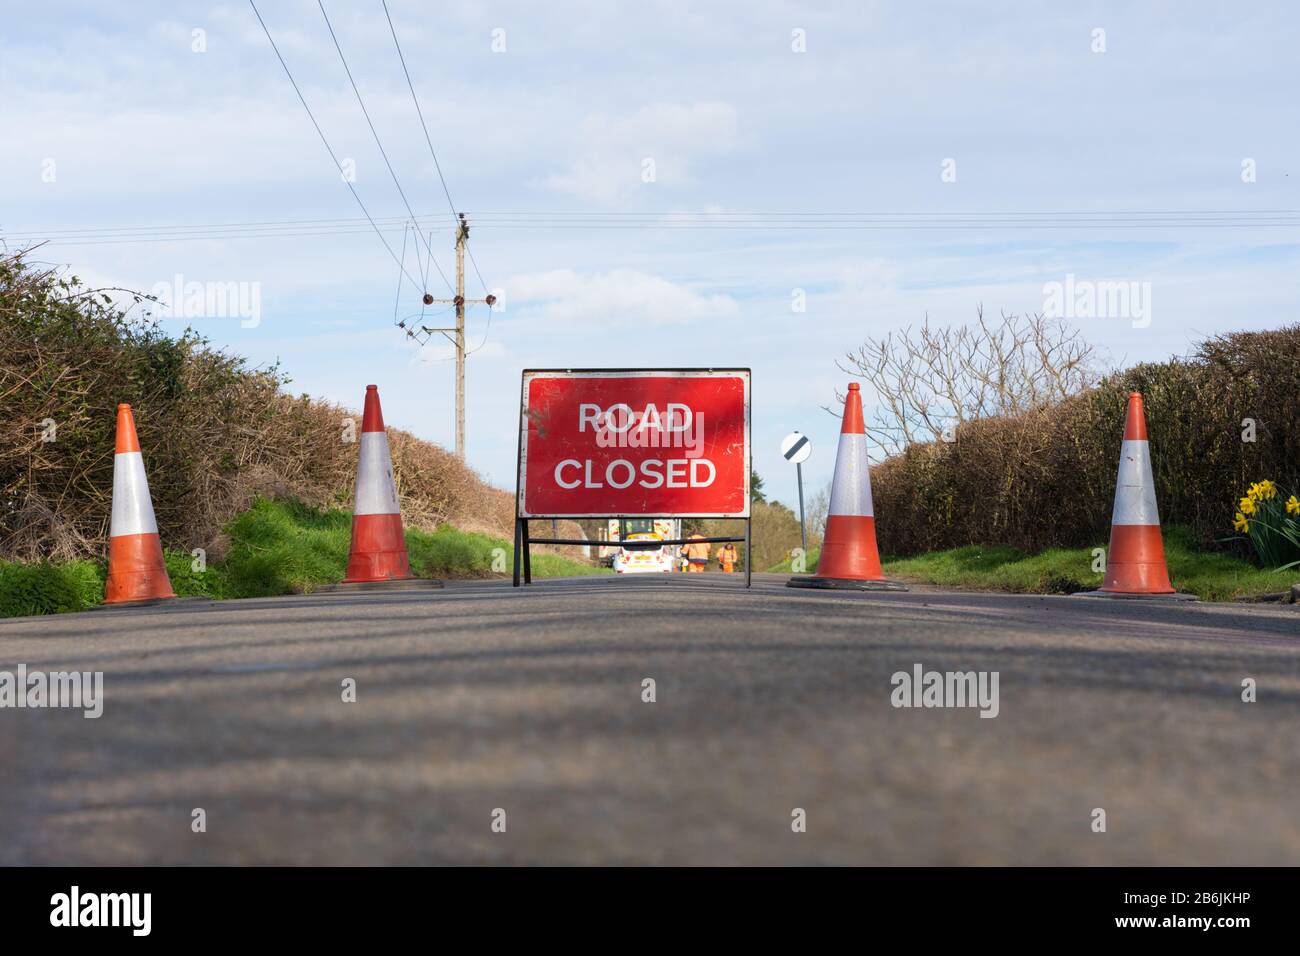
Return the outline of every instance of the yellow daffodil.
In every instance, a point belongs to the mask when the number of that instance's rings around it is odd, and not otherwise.
[[[1235,517],[1233,524],[1233,529],[1240,532],[1247,533],[1249,532],[1249,524],[1248,522],[1242,513],[1238,512]]]
[[[1293,514],[1300,514],[1300,500],[1299,502],[1294,494],[1286,501],[1286,512]]]
[[[1269,480],[1263,480],[1256,485],[1258,492],[1256,498],[1263,500],[1270,500],[1276,497],[1277,491],[1275,484]]]
[[[1255,500],[1250,497],[1242,497],[1239,502],[1239,510],[1245,515],[1253,515],[1256,511],[1256,507]]]

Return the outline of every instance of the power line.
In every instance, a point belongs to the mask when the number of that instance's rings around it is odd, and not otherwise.
[[[419,101],[401,47],[387,4],[386,0],[381,0],[399,58],[420,122],[422,129],[454,221],[458,221],[458,212],[450,194],[448,186],[437,157]],[[466,242],[465,250],[486,295],[487,286],[471,250]],[[491,320],[489,309],[489,329]]]
[[[398,39],[392,19],[385,0],[381,0],[386,17],[408,85],[433,161],[454,219],[457,212],[455,205],[451,198],[447,184],[436,155],[418,99],[413,87],[413,83]]]
[[[351,86],[374,139],[397,190],[411,218],[415,220],[415,214],[402,188],[386,152],[354,79],[328,16],[323,5],[323,0],[318,0],[318,4]],[[451,284],[434,257],[432,248],[426,239],[426,250],[435,267],[450,290]],[[423,233],[416,229],[420,239],[424,238]]]
[[[603,213],[582,212],[478,213],[475,218],[481,228],[505,230],[551,229],[730,230],[747,231],[996,230],[1193,229],[1288,228],[1300,226],[1300,210],[1200,210],[1194,211],[1093,212],[1089,213],[735,213],[722,220],[715,214]],[[11,242],[36,241],[80,245],[233,239],[321,237],[371,232],[395,234],[409,223],[424,229],[441,217],[370,217],[361,218],[303,219],[181,225],[37,228],[12,231],[5,237]],[[414,286],[419,284],[406,272]]]
[[[402,281],[403,276],[401,270],[399,273],[394,311],[394,324],[398,324],[397,312],[400,304]],[[402,255],[401,260],[404,265],[408,234],[409,228],[404,226],[403,233]]]
[[[386,0],[381,1],[399,59],[420,123],[421,127],[453,219],[457,226],[460,239],[458,246],[468,257],[483,290],[485,300],[491,299],[487,285],[468,241],[468,227],[464,225],[452,198],[427,126],[400,43]],[[489,301],[487,322],[483,335],[478,345],[464,353],[464,357],[475,353],[485,345],[490,334],[493,318],[493,309]]]
[[[288,78],[328,153],[338,169],[341,177],[385,248],[409,279],[411,275],[406,272],[405,265],[399,260],[383,234],[373,220],[352,183],[348,179],[338,159],[323,132],[271,35],[253,0],[249,0],[251,6]]]
[[[375,231],[363,222],[360,227],[305,231],[270,231],[184,234],[180,233],[107,237],[73,236],[48,237],[38,234],[9,235],[5,238],[12,242],[47,242],[52,245],[101,245],[149,243],[158,244],[187,241],[220,241],[236,239],[319,238],[352,235],[368,235]],[[400,224],[387,227],[381,227],[378,231],[382,234],[399,235]]]
[[[261,227],[279,227],[365,223],[365,218],[336,218],[334,219],[295,219],[225,223],[203,223],[183,225],[169,224],[161,224],[149,226],[84,226],[42,230],[44,235],[57,235],[65,233],[81,233],[86,232],[103,233],[172,230],[221,229],[239,229]],[[410,222],[409,217],[374,217],[375,222],[401,224]]]
[[[1207,210],[1044,210],[980,211],[919,211],[904,212],[790,211],[724,210],[695,213],[678,212],[574,211],[561,211],[549,210],[476,212],[475,216],[495,216],[518,217],[540,216],[547,217],[564,216],[638,218],[659,218],[675,215],[706,217],[746,216],[777,217],[919,217],[972,216],[979,217],[1002,216],[1135,216],[1218,215],[1265,215],[1300,214],[1300,209],[1211,209]]]

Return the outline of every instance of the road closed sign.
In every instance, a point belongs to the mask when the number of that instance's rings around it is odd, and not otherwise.
[[[528,370],[523,373],[519,466],[518,507],[519,517],[749,517],[750,460],[750,373],[748,369],[704,370]]]

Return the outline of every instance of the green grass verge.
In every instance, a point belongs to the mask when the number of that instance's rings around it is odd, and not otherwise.
[[[103,597],[104,573],[96,561],[74,561],[59,563],[0,562],[0,617],[25,616],[80,610],[98,603]]]
[[[164,557],[174,591],[181,597],[239,598],[309,592],[319,585],[341,581],[345,574],[350,536],[351,514],[343,511],[320,511],[289,500],[261,500],[227,524],[231,545],[225,559],[196,570],[196,558],[187,553],[167,551]],[[61,563],[0,562],[0,618],[84,610],[102,602],[107,563],[84,560]],[[461,532],[446,524],[433,532],[406,529],[406,542],[413,572],[420,577],[468,578],[492,576],[511,569],[513,558],[511,543],[483,534]],[[533,554],[531,571],[538,578],[605,573],[603,569],[556,554]]]
[[[882,559],[885,574],[904,580],[953,587],[1041,594],[1066,594],[1099,588],[1103,575],[1092,571],[1092,548],[1059,548],[1031,554],[1006,546],[970,546],[901,559]],[[1239,597],[1287,590],[1300,580],[1300,571],[1276,572],[1262,570],[1240,558],[1198,550],[1193,536],[1183,528],[1173,527],[1164,530],[1166,557],[1172,583],[1179,591],[1193,593],[1204,600],[1224,601]],[[815,569],[818,555],[814,550],[807,558],[808,574]],[[791,573],[788,560],[770,570],[780,573]]]

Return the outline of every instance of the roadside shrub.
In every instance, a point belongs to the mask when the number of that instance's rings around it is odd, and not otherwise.
[[[340,511],[323,512],[294,501],[275,501],[260,499],[228,525],[228,532],[232,543],[221,570],[233,597],[270,596],[311,590],[317,584],[341,581],[345,574],[350,536],[350,515]]]
[[[487,535],[461,533],[447,525],[430,534],[408,530],[405,536],[412,572],[421,577],[482,577],[492,574],[493,551],[501,544]],[[506,553],[506,568],[510,567],[511,555]]]
[[[1054,546],[1079,547],[1108,539],[1125,408],[1130,390],[1143,393],[1161,521],[1186,525],[1202,547],[1220,539],[1232,520],[1239,491],[1257,474],[1272,474],[1280,485],[1300,486],[1300,324],[1274,331],[1234,333],[1205,342],[1189,358],[1139,365],[1108,378],[1095,388],[1046,408],[1015,417],[984,419],[959,426],[952,442],[916,444],[871,470],[881,552],[902,556],[969,545],[1008,545],[1031,552]]]
[[[196,571],[192,554],[165,550],[164,559],[173,588],[178,597],[236,598],[273,596],[314,590],[318,585],[341,581],[345,573],[351,525],[350,512],[322,511],[291,499],[260,499],[226,526],[227,551],[221,556],[210,555],[203,571]],[[0,562],[0,617],[53,613],[86,609],[102,602],[106,569],[103,561],[80,560],[68,562]],[[462,532],[446,524],[432,533],[407,528],[406,539],[413,573],[428,577],[469,578],[491,576],[498,549],[508,574],[513,557],[509,543],[484,534]],[[534,553],[531,567],[536,578],[602,573],[602,569],[587,561],[569,559],[553,553]]]
[[[61,565],[48,562],[30,563],[0,562],[0,617],[23,616],[80,611],[97,604],[102,596],[103,579],[93,562],[81,561]]]
[[[87,289],[74,276],[29,264],[22,254],[0,254],[0,392],[7,413],[0,419],[0,558],[32,561],[103,557],[106,552],[111,499],[116,406],[123,401],[133,406],[163,546],[182,552],[201,546],[218,555],[221,528],[262,496],[291,496],[321,509],[350,507],[360,442],[342,440],[346,419],[360,432],[358,412],[283,391],[288,380],[279,368],[250,368],[242,358],[213,348],[189,329],[175,336],[149,320],[146,300],[121,308],[104,291]],[[512,494],[490,486],[451,452],[390,427],[392,463],[407,526],[431,530],[445,523],[508,538],[513,534]],[[355,380],[355,399],[362,400],[365,380]]]
[[[194,567],[195,559],[190,553],[164,551],[164,561],[173,590],[178,597],[204,597],[216,599],[227,596],[223,584],[223,576],[219,566],[208,563],[204,571],[196,571]]]

